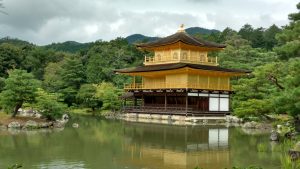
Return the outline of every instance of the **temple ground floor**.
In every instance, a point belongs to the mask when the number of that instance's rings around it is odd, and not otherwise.
[[[181,89],[177,90],[161,90],[155,91],[147,90],[133,91],[129,91],[125,94],[128,95],[122,99],[124,99],[123,110],[126,113],[154,114],[169,115],[197,116],[224,116],[229,114],[229,104],[230,92],[226,91],[212,91],[190,90]]]

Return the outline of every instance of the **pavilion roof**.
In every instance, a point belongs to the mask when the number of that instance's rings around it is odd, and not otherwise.
[[[206,70],[222,72],[241,73],[250,73],[252,72],[248,70],[234,69],[224,68],[217,66],[202,65],[198,64],[180,63],[174,63],[170,64],[166,64],[154,65],[141,66],[129,68],[115,70],[115,72],[120,73],[129,73],[148,72],[160,71],[169,70],[179,69],[182,68],[187,67],[195,69]]]
[[[150,48],[157,47],[174,44],[178,42],[181,42],[190,45],[200,47],[216,48],[220,48],[221,49],[226,47],[226,45],[208,41],[199,38],[193,37],[191,36],[184,31],[180,31],[172,35],[162,38],[158,39],[158,40],[146,43],[137,44],[136,46],[142,48]]]

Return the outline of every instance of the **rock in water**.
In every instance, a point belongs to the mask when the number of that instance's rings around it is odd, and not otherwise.
[[[8,128],[21,128],[21,124],[18,122],[12,122],[8,124]]]
[[[43,123],[39,123],[39,128],[48,128],[52,126],[53,126],[53,122],[41,122]]]
[[[271,141],[279,141],[279,133],[273,130],[271,133],[270,138]]]
[[[257,128],[258,123],[253,121],[249,122],[247,122],[243,125],[243,129],[244,128],[254,129]]]
[[[74,128],[78,128],[79,126],[79,124],[77,123],[73,123],[72,126]]]
[[[53,126],[55,128],[64,128],[65,125],[66,124],[58,121],[54,123]]]
[[[23,127],[25,129],[34,129],[38,128],[38,123],[34,121],[30,120],[28,121],[27,121]]]
[[[294,148],[289,151],[289,154],[292,160],[296,160],[300,159],[300,141],[298,141],[294,147]]]
[[[0,125],[0,130],[6,130],[7,128],[7,126],[5,125]]]

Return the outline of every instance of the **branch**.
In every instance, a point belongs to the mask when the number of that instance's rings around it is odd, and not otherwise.
[[[268,80],[269,80],[276,85],[279,89],[284,90],[284,88],[280,83],[279,85],[278,80],[274,75],[270,74],[269,73]]]

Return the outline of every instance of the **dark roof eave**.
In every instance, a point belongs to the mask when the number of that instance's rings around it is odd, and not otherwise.
[[[159,45],[160,44],[155,45],[139,44],[134,45],[139,48],[153,48],[157,47],[166,46],[170,45],[175,44],[178,42],[180,42],[190,45],[200,47],[215,48],[217,48],[222,49],[226,47],[226,45],[220,44],[218,46],[208,45],[196,45],[184,42],[180,40],[170,43],[167,43]]]
[[[127,69],[123,69],[115,70],[116,73],[135,73],[150,72],[161,71],[178,69],[186,67],[189,67],[194,69],[207,70],[222,72],[237,73],[243,73],[247,74],[252,72],[248,70],[232,69],[224,68],[216,66],[201,65],[189,64],[180,63],[176,63],[176,64],[154,65],[148,66],[143,66],[132,68]]]

